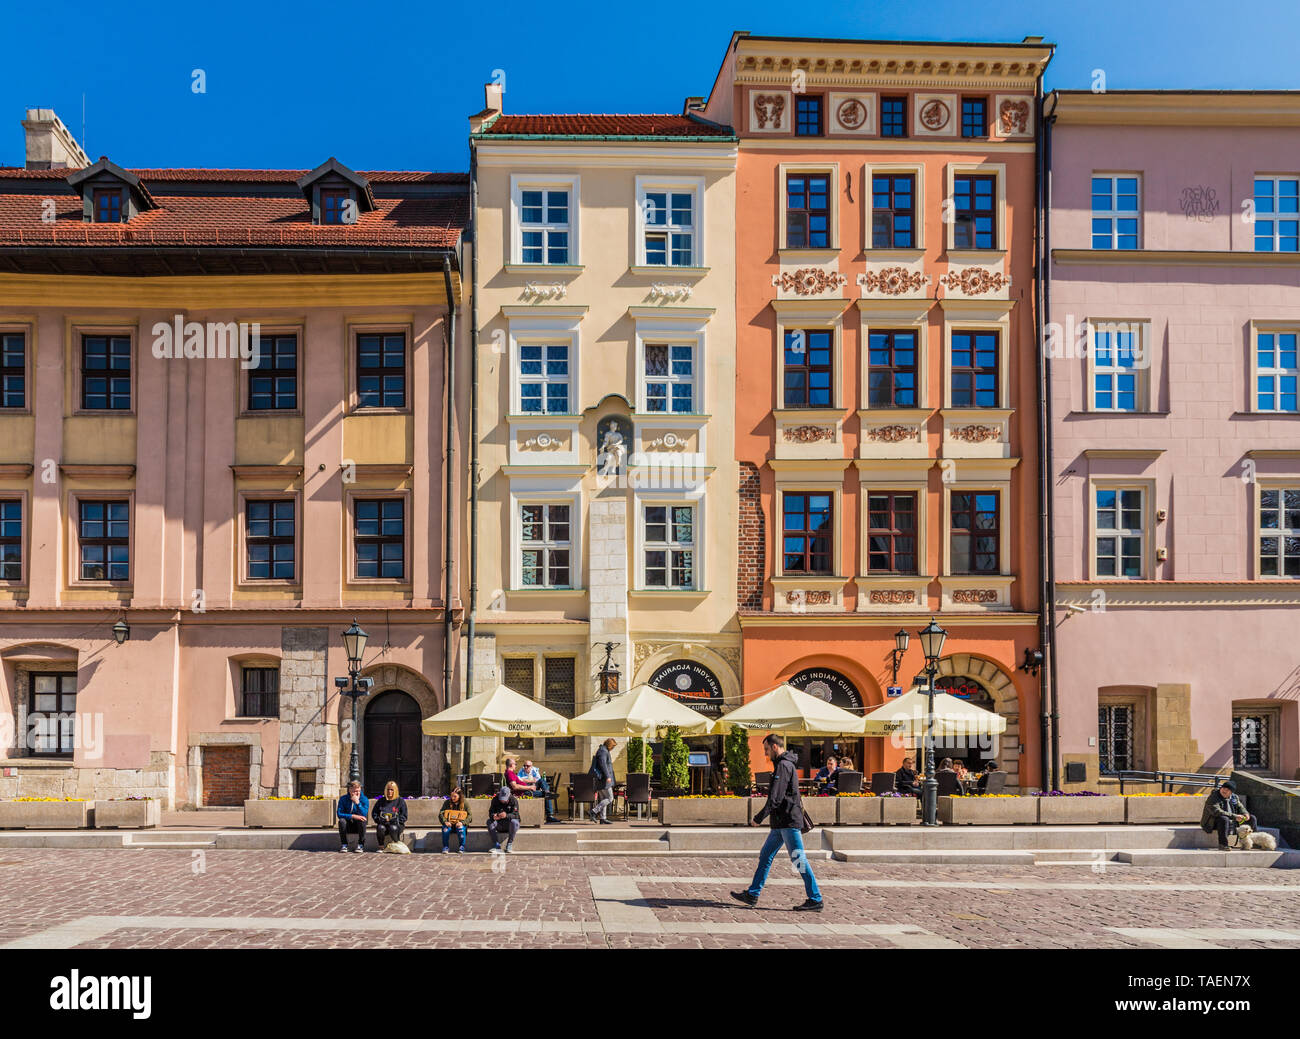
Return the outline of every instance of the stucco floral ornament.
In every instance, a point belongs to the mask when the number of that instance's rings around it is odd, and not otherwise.
[[[819,442],[824,440],[829,441],[834,439],[834,429],[831,427],[811,425],[801,425],[783,429],[783,436],[786,441],[806,444]]]
[[[979,267],[969,267],[958,271],[950,271],[940,276],[939,282],[947,291],[957,290],[966,295],[979,295],[1009,287],[1011,283],[1010,275]]]
[[[1005,100],[1000,104],[999,115],[1000,128],[1002,136],[1023,134],[1027,132],[1029,112],[1029,105],[1027,101],[1017,101]]]
[[[971,443],[978,443],[996,439],[1000,437],[1000,428],[993,426],[973,424],[954,428],[950,432],[953,439]]]
[[[898,443],[908,440],[916,440],[917,432],[916,427],[896,424],[871,428],[868,433],[869,439],[888,443]]]
[[[878,272],[869,271],[859,277],[859,282],[870,292],[879,292],[887,295],[898,296],[921,289],[929,280],[928,276],[919,271],[911,271],[901,266],[884,267]]]
[[[773,284],[784,291],[793,291],[799,295],[813,295],[838,289],[847,283],[847,275],[825,271],[818,268],[801,268],[791,272],[783,272],[778,276],[773,275]]]

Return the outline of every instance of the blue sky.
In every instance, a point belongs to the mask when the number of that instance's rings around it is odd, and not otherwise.
[[[45,0],[39,4],[11,4],[5,15],[5,59],[0,65],[0,165],[22,164],[22,114],[27,107],[53,107],[79,137],[85,93],[87,151],[127,166],[312,167],[331,155],[358,169],[466,169],[467,116],[482,107],[482,85],[498,68],[505,72],[507,112],[677,112],[685,95],[708,93],[732,29],[765,34],[907,39],[1019,40],[1032,33],[1058,44],[1047,86],[1087,88],[1094,68],[1105,68],[1109,88],[1295,88],[1295,41],[1300,30],[1300,5],[1288,0],[1239,7],[1216,0],[1093,0],[1049,5],[1039,0],[892,2],[726,2],[663,0],[653,4],[500,2],[449,5],[221,0],[184,4],[138,0],[117,7]],[[192,91],[194,69],[205,72],[206,93]]]

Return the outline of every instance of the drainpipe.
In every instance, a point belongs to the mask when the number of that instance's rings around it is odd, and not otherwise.
[[[1036,240],[1037,244],[1038,347],[1036,361],[1040,401],[1038,410],[1039,446],[1038,485],[1040,504],[1040,643],[1045,659],[1040,670],[1041,748],[1041,775],[1043,787],[1048,790],[1060,789],[1059,758],[1059,714],[1056,703],[1056,664],[1053,640],[1055,611],[1055,590],[1052,539],[1054,524],[1052,496],[1052,413],[1050,364],[1046,356],[1046,326],[1050,311],[1050,234],[1048,214],[1050,203],[1050,127],[1056,116],[1046,114],[1040,74],[1038,96]]]
[[[444,709],[450,705],[453,681],[453,620],[451,606],[453,595],[453,538],[455,450],[454,421],[456,400],[455,377],[455,317],[456,305],[453,293],[450,257],[444,257],[443,270],[447,310],[445,345],[446,413],[445,452],[444,539],[444,650],[443,699]]]
[[[1055,529],[1055,514],[1054,497],[1050,495],[1046,498],[1048,542],[1047,561],[1047,598],[1045,604],[1045,630],[1051,644],[1046,650],[1050,674],[1052,747],[1051,756],[1053,787],[1060,789],[1060,717],[1055,644],[1055,553],[1050,548]],[[1056,118],[1057,95],[1051,97],[1051,107],[1043,126],[1044,170],[1044,200],[1042,272],[1044,319],[1050,312],[1050,221],[1047,217],[1052,205],[1051,182],[1051,137]],[[1046,451],[1043,464],[1045,479],[1054,471],[1054,441],[1051,433],[1052,411],[1051,365],[1045,366],[1044,411],[1043,420],[1046,433]]]
[[[470,217],[471,265],[470,312],[471,327],[470,336],[469,519],[469,558],[468,562],[469,582],[467,610],[467,641],[466,664],[467,698],[472,692],[474,665],[478,587],[478,525],[479,416],[478,311],[478,257],[476,227],[477,203],[477,152],[471,140],[470,171],[471,205]],[[462,772],[468,774],[470,767],[469,738],[463,739]]]

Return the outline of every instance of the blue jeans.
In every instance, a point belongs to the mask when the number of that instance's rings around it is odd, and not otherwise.
[[[458,834],[459,843],[458,848],[463,850],[465,844],[466,834],[466,828],[462,825],[458,828],[454,826],[448,826],[444,825],[442,828],[442,842],[444,850],[448,849],[450,836],[454,833]]]
[[[802,876],[807,899],[816,902],[822,900],[810,863],[807,858],[799,828],[772,828],[760,852],[758,865],[748,891],[755,899],[760,895],[768,877],[774,858],[784,843],[790,858]]]

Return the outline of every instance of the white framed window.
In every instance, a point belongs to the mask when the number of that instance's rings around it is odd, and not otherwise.
[[[1300,409],[1298,390],[1300,382],[1300,361],[1297,351],[1299,333],[1293,330],[1256,329],[1255,337],[1256,411],[1295,413]]]
[[[1134,487],[1111,487],[1099,486],[1094,488],[1094,573],[1099,578],[1121,578],[1140,579],[1146,576],[1146,553],[1147,529],[1144,489]]]
[[[668,267],[702,267],[702,201],[704,193],[703,178],[683,178],[655,179],[638,177],[636,182],[637,200],[637,264],[641,266]]]
[[[573,521],[575,505],[570,501],[558,502],[522,502],[519,507],[520,588],[566,589],[574,587]]]
[[[1145,410],[1144,380],[1145,357],[1142,326],[1137,323],[1089,323],[1091,380],[1091,409],[1095,411],[1136,412]]]
[[[1300,578],[1300,486],[1260,486],[1258,500],[1258,573],[1261,578]]]
[[[697,547],[698,527],[696,506],[688,502],[653,502],[642,505],[642,586],[647,589],[694,590],[697,586]]]
[[[516,177],[511,178],[512,208],[512,263],[545,266],[569,266],[578,264],[578,195],[579,179],[575,177],[543,178],[535,181]]]
[[[1254,221],[1255,251],[1297,252],[1300,247],[1300,177],[1291,176],[1256,176],[1254,183]]]
[[[1135,250],[1139,248],[1140,192],[1140,178],[1135,174],[1094,174],[1091,181],[1092,232],[1091,241],[1093,249],[1122,250]]]
[[[539,343],[520,342],[518,350],[519,413],[524,414],[567,414],[571,412],[571,343]]]
[[[677,342],[646,342],[643,349],[644,402],[646,413],[685,414],[696,412],[696,344]]]

